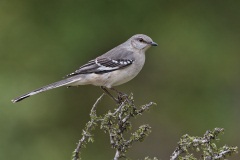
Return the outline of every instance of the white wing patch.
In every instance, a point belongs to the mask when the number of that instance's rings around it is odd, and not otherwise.
[[[134,60],[115,60],[109,59],[109,63],[103,64],[100,63],[102,62],[98,62],[98,59],[95,59],[95,63],[100,67],[96,69],[100,71],[106,71],[113,70],[117,69],[126,65],[128,65],[134,62],[132,61]],[[116,65],[111,65],[111,63],[115,64]]]
[[[119,68],[117,67],[109,67],[105,66],[100,63],[99,63],[97,59],[95,59],[95,62],[99,67],[96,69],[100,71],[113,70]],[[112,61],[113,63],[117,63],[117,61],[113,60]]]
[[[120,68],[118,67],[111,67],[101,66],[96,70],[103,71],[114,70]]]
[[[112,62],[117,64],[118,62],[119,61],[113,60],[112,61]]]

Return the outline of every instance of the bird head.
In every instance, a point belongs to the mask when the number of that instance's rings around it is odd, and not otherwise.
[[[132,46],[137,49],[141,50],[145,50],[152,46],[157,46],[158,44],[154,42],[153,41],[149,36],[142,34],[137,34],[133,36],[130,39]]]

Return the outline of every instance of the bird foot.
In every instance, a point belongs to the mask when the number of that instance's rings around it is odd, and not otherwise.
[[[103,91],[111,97],[117,104],[121,104],[122,102],[128,98],[128,95],[113,88],[110,89],[114,91],[117,93],[117,98],[114,97],[105,87],[101,86],[101,89],[103,89]]]
[[[123,102],[124,100],[128,98],[128,95],[124,93],[120,92],[118,94],[118,99],[119,103]]]

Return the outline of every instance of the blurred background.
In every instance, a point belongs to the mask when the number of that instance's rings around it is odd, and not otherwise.
[[[81,132],[89,118],[89,112],[96,99],[101,95],[102,91],[99,87],[87,86],[57,89],[34,96],[14,105],[10,100],[24,93],[60,79],[88,61],[118,45],[137,33],[142,33],[150,36],[160,46],[148,49],[145,67],[135,79],[116,88],[125,93],[134,93],[136,105],[140,105],[153,101],[159,104],[134,122],[135,127],[146,123],[151,125],[153,133],[142,143],[136,143],[127,155],[133,159],[142,159],[146,156],[157,157],[162,160],[167,160],[176,147],[181,136],[186,133],[196,136],[202,136],[206,130],[221,127],[225,128],[225,134],[221,138],[219,146],[226,144],[240,147],[240,105],[240,68],[240,30],[240,1],[130,1],[126,0],[115,2],[109,0],[92,2],[84,0],[44,0],[40,1],[24,0],[0,0],[0,70],[1,74],[0,85],[1,98],[0,105],[0,160],[43,160],[54,159],[63,160],[70,159],[77,142],[81,136]],[[89,145],[83,150],[82,158],[87,160],[104,159],[112,159],[115,152],[109,145],[109,137],[100,130],[95,129],[95,143]],[[98,114],[102,114],[116,106],[109,97],[105,97],[98,109]],[[240,159],[238,154],[229,159]]]

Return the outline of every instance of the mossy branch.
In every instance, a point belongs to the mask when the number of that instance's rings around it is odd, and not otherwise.
[[[102,98],[104,94],[97,99],[91,110],[90,117],[91,118],[89,122],[88,121],[85,128],[82,132],[82,137],[77,144],[77,146],[73,153],[73,160],[78,160],[82,158],[80,158],[81,148],[86,146],[87,142],[94,142],[92,131],[99,125],[102,130],[109,135],[110,143],[113,149],[115,149],[115,153],[114,160],[118,160],[119,158],[126,157],[126,153],[132,146],[133,142],[141,142],[149,135],[151,131],[151,127],[147,124],[141,125],[136,131],[132,133],[129,139],[125,138],[124,133],[131,130],[133,124],[129,121],[133,117],[141,116],[144,112],[149,110],[151,106],[156,103],[151,102],[142,106],[138,107],[134,105],[133,95],[119,94],[118,100],[120,102],[114,110],[107,113],[102,116],[97,116],[96,111],[97,106]]]
[[[100,101],[104,95],[103,93],[97,100],[93,106],[91,110],[90,115],[91,120],[88,122],[87,123],[85,128],[82,132],[82,137],[77,144],[77,146],[73,153],[73,158],[71,159],[75,160],[79,160],[80,158],[79,153],[80,155],[80,151],[82,147],[86,147],[87,142],[92,142],[94,141],[93,136],[93,134],[91,133],[95,128],[97,125],[98,118],[96,114],[96,111],[97,105]]]
[[[197,158],[190,152],[202,152],[201,157],[198,159],[209,160],[217,160],[224,159],[228,156],[230,156],[234,153],[237,153],[237,147],[230,147],[226,145],[222,146],[224,147],[217,148],[215,141],[220,140],[216,138],[221,134],[223,134],[224,130],[223,128],[215,128],[213,131],[207,130],[203,137],[200,137],[190,136],[187,134],[182,136],[182,137],[178,143],[178,146],[173,153],[170,159],[171,160],[177,160],[175,159],[182,160],[197,160]]]
[[[151,132],[151,127],[147,124],[141,125],[136,131],[132,132],[130,138],[125,138],[126,136],[124,133],[131,131],[132,125],[131,118],[141,116],[145,111],[149,110],[151,106],[156,103],[151,102],[142,106],[138,107],[134,105],[133,95],[119,94],[118,96],[119,103],[116,108],[101,116],[98,116],[96,112],[97,107],[104,94],[102,94],[97,100],[93,106],[90,113],[90,121],[86,124],[85,128],[82,132],[82,137],[77,144],[77,146],[73,153],[73,157],[72,160],[81,160],[80,152],[81,154],[81,148],[86,147],[87,142],[94,142],[93,134],[93,130],[99,125],[101,130],[102,130],[109,135],[110,143],[111,147],[115,149],[115,153],[114,160],[118,160],[121,158],[126,158],[130,159],[126,156],[127,151],[131,148],[134,142],[142,142]],[[178,146],[172,154],[169,160],[197,160],[196,155],[195,157],[196,152],[200,152],[201,156],[197,159],[210,160],[220,160],[232,155],[232,154],[237,153],[237,147],[230,147],[226,145],[222,147],[218,148],[214,141],[219,140],[218,136],[223,133],[224,129],[222,128],[215,128],[213,131],[207,130],[203,137],[191,136],[187,134],[182,136],[182,137],[178,143]],[[147,157],[143,160],[157,160],[156,156],[152,159]]]

